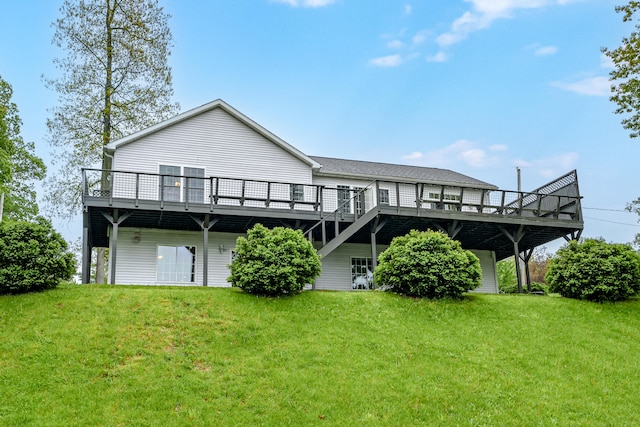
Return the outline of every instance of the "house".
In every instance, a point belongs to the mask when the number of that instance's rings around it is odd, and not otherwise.
[[[302,230],[322,255],[322,272],[313,289],[369,289],[378,254],[389,245],[393,237],[405,234],[412,229],[443,230],[480,258],[483,274],[481,292],[497,292],[495,261],[517,254],[527,262],[534,248],[561,237],[568,240],[578,238],[583,228],[577,173],[573,171],[531,192],[505,191],[485,182],[450,170],[312,156],[303,153],[221,100],[217,100],[106,145],[105,155],[112,157],[112,170],[86,169],[82,171],[83,213],[83,282],[89,282],[91,249],[97,247],[110,248],[108,283],[226,286],[236,238],[258,222],[268,227],[285,226]]]

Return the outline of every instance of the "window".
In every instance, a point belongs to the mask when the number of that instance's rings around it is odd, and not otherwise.
[[[351,258],[351,269],[352,289],[374,289],[373,285],[372,258],[361,257],[359,258]]]
[[[337,199],[338,211],[345,213],[350,213],[351,209],[350,208],[350,186],[338,185],[337,188]]]
[[[184,283],[191,283],[195,282],[196,246],[158,246],[157,257],[157,282]]]
[[[161,200],[175,202],[186,201],[194,203],[204,203],[204,197],[205,181],[204,176],[205,170],[202,168],[196,168],[167,165],[159,165],[159,173],[162,175],[160,181],[160,192]],[[181,186],[184,189],[181,193]]]
[[[205,185],[204,174],[204,169],[200,168],[196,168],[184,167],[184,174],[186,177],[186,184],[184,190],[184,200],[193,203],[204,203],[204,189]]]
[[[365,195],[366,193],[365,188],[358,187],[354,187],[355,196],[354,201],[355,211],[357,215],[363,215],[366,211],[366,199]]]
[[[389,205],[389,190],[387,189],[379,189],[378,192],[378,204],[381,205]]]
[[[445,193],[442,199],[445,203],[444,203],[444,210],[459,210],[458,204],[453,203],[447,203],[445,202],[461,202],[461,197],[457,194],[449,194]],[[436,193],[430,192],[428,196],[430,201],[440,201],[441,193]],[[436,204],[431,202],[431,208],[434,209],[436,208]]]
[[[161,200],[168,201],[180,201],[181,173],[181,168],[178,166],[164,165],[160,165],[159,172],[162,175],[160,181],[160,190]]]
[[[304,201],[304,185],[302,184],[291,184],[290,187],[290,200],[293,202],[299,202]]]

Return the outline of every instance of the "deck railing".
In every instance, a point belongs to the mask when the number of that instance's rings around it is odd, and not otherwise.
[[[169,203],[189,209],[191,205],[208,205],[212,211],[215,206],[231,206],[276,209],[286,209],[316,212],[322,217],[334,216],[336,220],[343,220],[347,214],[357,218],[376,206],[385,213],[407,213],[407,209],[415,209],[417,215],[426,210],[509,216],[544,217],[567,220],[582,220],[577,175],[574,171],[532,192],[490,190],[467,187],[377,180],[368,185],[351,188],[283,182],[219,177],[200,177],[119,171],[105,171],[98,169],[82,169],[83,200],[100,199],[112,204],[115,199],[125,199],[133,202],[135,206],[146,201],[158,202],[161,209]]]

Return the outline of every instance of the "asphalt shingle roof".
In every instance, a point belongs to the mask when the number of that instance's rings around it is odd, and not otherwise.
[[[450,170],[444,169],[374,162],[313,156],[308,156],[322,166],[317,174],[355,177],[369,179],[383,179],[405,181],[425,182],[443,185],[453,185],[480,188],[494,189],[498,187],[485,182]]]

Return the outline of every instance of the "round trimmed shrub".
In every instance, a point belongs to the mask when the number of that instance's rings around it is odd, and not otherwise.
[[[21,221],[8,221],[0,223],[0,294],[14,294],[56,288],[61,280],[70,280],[75,272],[76,264],[73,254],[68,250],[68,245],[61,235],[54,230],[50,222],[41,217],[36,217],[33,222]]]
[[[560,248],[555,257],[551,261],[545,278],[551,292],[558,293],[565,297],[599,302],[610,301],[622,301],[637,293],[640,289],[640,255],[633,250],[630,245],[607,243],[602,239],[586,239],[580,242],[572,241]]]
[[[320,258],[312,244],[305,238],[300,230],[295,230],[283,227],[276,227],[270,230],[261,224],[257,224],[247,232],[247,237],[239,237],[236,242],[235,255],[230,265],[231,275],[228,280],[232,285],[240,288],[247,293],[270,296],[290,295],[301,292],[306,284],[312,284],[321,272]]]
[[[376,285],[387,287],[390,291],[409,296],[424,297],[433,299],[448,298],[460,299],[463,293],[481,286],[481,269],[478,257],[471,252],[463,249],[458,241],[453,240],[441,232],[412,230],[408,235],[396,237],[392,241],[390,247],[380,254],[374,277]]]

